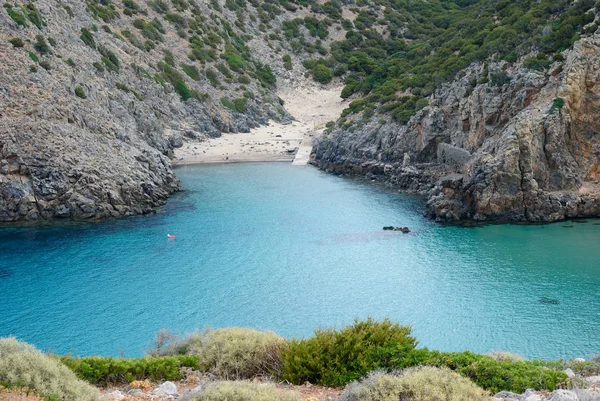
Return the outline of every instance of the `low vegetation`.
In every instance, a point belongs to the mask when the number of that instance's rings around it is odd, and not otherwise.
[[[192,394],[182,397],[182,401],[253,401],[300,401],[301,399],[294,392],[288,391],[281,391],[274,386],[276,385],[264,383],[223,381],[209,384],[204,390],[196,394]]]
[[[64,365],[68,366],[78,377],[90,383],[97,385],[120,384],[126,384],[136,380],[143,380],[147,379],[158,381],[183,379],[179,368],[186,367],[198,370],[200,368],[198,357],[191,355],[177,355],[173,356],[134,358],[107,358],[94,356],[90,357],[78,357],[64,356],[60,359]]]
[[[399,373],[389,374],[378,372],[374,372],[359,382],[349,385],[345,390],[340,401],[396,401],[400,400],[407,401],[486,401],[490,400],[490,394],[469,380],[446,368],[424,367],[411,368]]]
[[[156,340],[157,346],[148,353],[152,355],[168,355],[185,354],[197,356],[200,369],[205,372],[209,372],[223,379],[247,379],[255,377],[268,375],[279,366],[280,362],[279,358],[280,350],[286,343],[285,339],[272,332],[263,332],[252,329],[234,327],[213,330],[208,328],[202,332],[195,333],[181,340],[174,337],[170,337],[164,332],[160,333]]]
[[[97,390],[77,377],[73,372],[59,361],[44,354],[30,345],[19,341],[13,338],[1,338],[0,343],[0,384],[7,386],[28,387],[50,400],[77,401],[93,400],[98,394]]]
[[[528,388],[553,391],[570,383],[563,370],[568,367],[583,375],[596,375],[600,373],[600,362],[528,361],[514,354],[499,352],[483,355],[470,352],[440,352],[417,347],[417,340],[412,336],[410,327],[399,325],[388,320],[378,321],[368,319],[340,329],[317,330],[311,338],[287,340],[273,333],[241,328],[207,329],[182,338],[162,330],[157,336],[148,356],[143,358],[52,357],[12,338],[0,339],[0,384],[7,386],[26,386],[47,397],[58,396],[60,400],[86,400],[95,395],[94,389],[80,380],[99,386],[128,384],[135,380],[174,381],[183,379],[183,367],[211,374],[222,380],[249,380],[268,377],[295,384],[311,383],[346,388],[341,401],[392,401],[397,399],[420,401],[477,401],[500,391],[522,393]],[[269,385],[224,381],[211,384],[201,393],[188,395],[188,400],[295,400],[295,395],[282,392]]]

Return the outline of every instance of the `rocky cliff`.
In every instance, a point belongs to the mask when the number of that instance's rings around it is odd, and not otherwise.
[[[549,68],[537,71],[517,63],[498,62],[473,64],[451,82],[445,84],[429,97],[429,105],[419,111],[405,124],[391,123],[381,114],[366,121],[356,116],[347,127],[326,133],[313,148],[316,164],[330,171],[378,176],[395,187],[425,194],[428,198],[426,214],[440,221],[476,220],[481,221],[524,221],[535,222],[554,221],[568,218],[600,216],[600,114],[600,36],[594,36],[578,40],[571,50],[564,52],[564,60],[555,61]]]
[[[173,147],[190,138],[200,140],[226,132],[244,132],[271,119],[282,121],[290,118],[274,93],[276,79],[273,70],[252,56],[244,43],[259,35],[258,24],[232,24],[239,18],[256,17],[258,10],[250,7],[242,16],[216,2],[114,1],[106,0],[25,0],[5,4],[0,11],[0,182],[0,221],[29,220],[55,218],[98,218],[151,212],[179,187],[170,165]],[[279,56],[273,67],[282,69]]]

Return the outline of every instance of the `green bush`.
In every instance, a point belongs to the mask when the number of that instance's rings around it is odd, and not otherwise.
[[[234,99],[234,104],[235,110],[239,112],[239,113],[243,113],[247,111],[247,99],[245,98],[238,98]]]
[[[1,338],[0,343],[0,383],[6,384],[10,386],[28,386],[49,399],[57,399],[65,401],[82,401],[93,400],[98,394],[97,390],[86,383],[78,379],[74,373],[58,361],[44,354],[30,345],[19,341],[14,338]]]
[[[87,28],[83,27],[82,26],[81,31],[80,38],[84,43],[90,47],[95,49],[96,48],[95,41],[93,35]]]
[[[170,356],[135,358],[128,359],[122,358],[86,357],[82,358],[78,357],[65,356],[61,357],[61,361],[83,380],[96,385],[119,384],[127,384],[134,380],[152,380],[156,381],[173,380],[181,380],[182,376],[180,372],[180,367],[187,367],[198,369],[198,357],[193,355],[178,355],[176,356]]]
[[[554,99],[550,111],[552,113],[557,110],[561,110],[564,107],[565,103],[564,99],[558,97]]]
[[[449,370],[432,367],[421,367],[408,369],[398,374],[373,373],[359,383],[353,383],[345,389],[340,401],[473,401],[487,401],[491,398],[488,393],[469,380]]]
[[[21,48],[24,46],[24,43],[22,39],[18,38],[12,38],[8,41],[14,46],[12,47]]]
[[[50,48],[43,35],[38,34],[37,36],[36,34],[36,41],[34,44],[34,48],[38,53],[43,54],[41,55],[50,53]]]
[[[282,351],[283,370],[280,377],[292,383],[300,384],[307,381],[330,386],[340,386],[356,380],[373,370],[382,369],[392,369],[405,366],[407,357],[417,344],[417,340],[411,336],[411,328],[393,323],[388,319],[378,322],[370,318],[364,321],[355,321],[353,325],[344,328],[340,330],[330,329],[316,331],[313,337],[303,340],[293,340]]]
[[[295,392],[287,391],[281,391],[273,384],[236,381],[221,381],[208,384],[205,389],[197,393],[192,393],[182,396],[180,401],[261,401],[302,401]]]
[[[314,68],[312,72],[313,78],[315,81],[323,84],[327,84],[331,82],[333,75],[330,69],[326,65],[322,64],[317,64]]]
[[[222,105],[230,109],[235,111],[235,107],[234,103],[225,97],[222,97],[220,100]]]
[[[87,97],[87,96],[83,88],[79,87],[76,87],[74,91],[75,95],[80,98],[82,99],[86,99]]]
[[[9,4],[5,4],[4,7],[6,8],[7,12],[14,22],[23,27],[28,27],[28,24],[27,24],[25,15],[15,9]]]
[[[519,361],[496,359],[490,356],[477,354],[467,351],[463,352],[445,353],[423,349],[413,351],[406,361],[408,366],[415,366],[426,365],[440,367],[446,367],[472,380],[481,387],[494,393],[501,391],[509,391],[522,394],[527,388],[552,391],[567,380],[567,375],[560,370],[555,370],[545,362],[535,361]]]
[[[196,66],[186,64],[181,62],[180,66],[183,71],[191,78],[196,81],[200,81],[200,75],[199,71]]]

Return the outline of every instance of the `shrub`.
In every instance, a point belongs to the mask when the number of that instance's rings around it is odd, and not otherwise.
[[[182,63],[181,62],[180,66],[183,71],[191,78],[196,81],[200,81],[200,75],[199,70],[195,66]]]
[[[528,388],[552,391],[567,380],[567,375],[560,370],[554,370],[545,363],[538,361],[523,361],[497,360],[492,357],[473,353],[468,351],[463,352],[445,353],[423,349],[413,351],[407,359],[408,366],[427,365],[441,367],[446,367],[472,380],[481,387],[494,393],[501,391],[509,391],[522,394]]]
[[[219,82],[218,78],[217,73],[214,69],[210,68],[207,68],[206,71],[206,76],[207,78],[213,86],[215,86],[219,85]]]
[[[76,96],[82,99],[86,99],[87,97],[87,96],[83,88],[79,87],[76,87],[74,91]]]
[[[348,386],[341,397],[341,401],[395,401],[399,400],[408,401],[486,401],[490,399],[488,393],[467,379],[449,370],[432,367],[410,368],[399,374],[393,374],[373,373],[359,383],[354,383]]]
[[[286,343],[285,339],[272,332],[263,332],[246,328],[232,327],[219,329],[208,329],[190,335],[181,340],[165,331],[160,331],[155,339],[155,349],[148,351],[152,355],[190,354],[199,357],[199,367],[202,371],[209,372],[225,379],[244,379],[267,375],[279,367],[279,350]],[[228,107],[235,108],[234,103],[222,97],[221,102]]]
[[[103,46],[98,46],[98,50],[102,56],[102,60],[107,70],[112,71],[118,71],[120,68],[120,62],[116,54]]]
[[[24,43],[22,39],[18,38],[12,38],[8,41],[14,46],[12,47],[20,48],[24,46]]]
[[[74,67],[75,65],[75,63],[72,58],[67,58],[69,59],[65,60],[65,64],[67,64],[69,66]]]
[[[36,54],[32,52],[28,52],[28,54],[31,60],[37,63],[39,63],[39,59],[37,55]]]
[[[326,65],[322,64],[317,64],[314,68],[312,72],[313,78],[315,81],[323,84],[327,84],[331,82],[333,75],[330,69]]]
[[[565,103],[564,99],[558,97],[553,100],[553,103],[550,110],[550,113],[552,113],[557,110],[561,110],[564,107]]]
[[[191,355],[180,355],[176,356],[168,356],[124,359],[126,358],[114,358],[92,357],[76,358],[69,356],[65,356],[61,357],[61,361],[73,371],[82,379],[90,383],[98,385],[117,384],[122,384],[129,383],[134,380],[153,380],[157,381],[172,380],[181,380],[182,376],[180,372],[180,367],[187,367],[198,369],[198,357]]]
[[[225,400],[230,401],[298,401],[302,400],[293,392],[289,391],[280,391],[274,384],[246,382],[221,381],[208,384],[205,389],[195,393],[193,392],[182,397],[180,401],[221,401]]]
[[[28,27],[28,24],[27,24],[25,15],[16,10],[11,6],[9,4],[5,4],[4,6],[7,10],[7,12],[14,22],[23,27]]]
[[[87,28],[83,27],[81,30],[80,38],[84,43],[90,47],[95,49],[96,47],[93,35]]]
[[[104,72],[105,70],[104,66],[100,63],[98,62],[94,62],[92,65],[100,72]]]
[[[502,86],[511,82],[511,79],[509,75],[504,71],[498,71],[498,72],[491,74],[491,81],[492,85],[498,86]]]
[[[404,367],[406,363],[405,359],[417,345],[416,339],[411,336],[411,328],[393,323],[387,319],[381,322],[377,322],[370,318],[364,321],[355,321],[353,325],[344,328],[338,331],[333,329],[317,330],[314,336],[305,340],[293,340],[282,351],[282,357],[283,369],[281,378],[293,383],[303,383],[307,381],[330,386],[340,386],[356,380],[373,370],[382,369],[390,370],[399,367]]]
[[[239,112],[239,113],[243,113],[247,111],[247,99],[245,98],[238,98],[234,99],[234,104],[235,110]]]
[[[2,338],[0,342],[0,382],[13,386],[28,386],[49,399],[58,399],[66,401],[84,401],[94,399],[97,395],[97,390],[86,383],[78,379],[74,373],[58,361],[45,355],[30,345],[19,341],[14,338]]]
[[[220,99],[222,105],[232,110],[235,110],[235,106],[234,103],[225,97],[222,97],[221,100]]]
[[[287,341],[273,332],[263,332],[252,329],[233,327],[213,330],[205,330],[204,332],[195,334],[190,342],[190,353],[198,356],[201,370],[212,373],[221,378],[228,379],[240,379],[251,378],[256,376],[267,375],[279,365],[279,350]]]
[[[39,62],[39,65],[47,71],[51,69],[51,65],[49,61],[47,60],[43,60]]]
[[[50,48],[43,35],[38,34],[37,36],[36,34],[36,41],[34,45],[35,50],[39,53],[42,54],[46,54],[50,52]]]

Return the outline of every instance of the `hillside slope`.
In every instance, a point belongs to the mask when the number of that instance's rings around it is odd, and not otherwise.
[[[361,70],[347,77],[346,94],[356,97],[335,127],[323,136],[314,147],[315,164],[337,173],[374,174],[395,187],[424,194],[428,198],[426,215],[441,221],[522,221],[539,222],[600,215],[600,146],[599,142],[600,118],[597,112],[600,102],[600,37],[596,33],[597,9],[592,2],[541,2],[517,12],[518,5],[508,2],[476,1],[461,11],[464,15],[475,12],[481,13],[472,21],[486,27],[488,16],[495,22],[491,30],[487,27],[472,36],[464,35],[470,28],[452,20],[445,30],[450,41],[432,47],[429,55],[400,62],[397,55],[386,56],[372,71]],[[449,71],[464,63],[469,64],[449,79]],[[528,21],[526,37],[519,31],[522,18]],[[448,53],[447,44],[454,41],[454,53]]]
[[[271,68],[254,58],[245,43],[259,32],[256,24],[232,26],[236,13],[216,2],[91,0],[86,2],[76,1],[39,0],[6,3],[0,13],[2,53],[0,75],[2,110],[0,117],[0,221],[47,218],[93,218],[144,213],[165,202],[169,194],[178,189],[178,182],[169,165],[173,147],[181,146],[184,139],[201,139],[227,132],[245,132],[272,119],[280,122],[291,119],[274,93],[276,78]],[[255,8],[241,16],[257,19]]]

